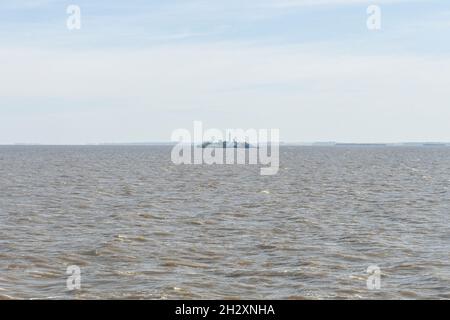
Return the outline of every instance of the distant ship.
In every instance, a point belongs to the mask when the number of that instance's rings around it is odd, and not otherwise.
[[[202,143],[201,147],[204,148],[243,148],[248,149],[254,147],[247,142],[239,142],[235,140],[232,141],[228,141],[210,142],[210,141]]]
[[[202,143],[201,146],[203,148],[242,148],[247,149],[255,147],[253,146],[247,142],[239,142],[235,139],[234,138],[231,142],[231,136],[228,141],[223,141],[219,140],[218,142],[212,141],[207,141]]]

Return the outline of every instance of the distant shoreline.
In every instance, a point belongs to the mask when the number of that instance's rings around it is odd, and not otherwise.
[[[279,146],[288,146],[311,147],[450,147],[450,142],[411,142],[389,143],[364,143],[342,142],[281,142]],[[173,146],[178,143],[173,142],[144,142],[140,143],[105,143],[69,144],[50,144],[26,143],[0,144],[1,147],[10,146],[33,146],[37,147],[42,146],[56,146],[54,147],[63,146],[118,146]]]

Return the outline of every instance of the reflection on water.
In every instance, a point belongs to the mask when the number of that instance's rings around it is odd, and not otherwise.
[[[450,148],[338,147],[281,147],[281,167],[277,176],[260,176],[258,166],[227,165],[223,166],[175,166],[170,161],[170,147],[127,146],[71,147],[15,147],[0,147],[0,298],[61,298],[66,299],[125,298],[129,299],[220,298],[450,298]],[[70,292],[66,288],[66,267],[77,264],[82,270],[82,290]],[[375,264],[382,269],[381,290],[372,292],[366,288],[366,268]]]

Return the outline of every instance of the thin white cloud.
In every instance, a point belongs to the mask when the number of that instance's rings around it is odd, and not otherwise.
[[[267,0],[262,2],[261,0],[260,5],[264,7],[281,8],[287,8],[307,6],[319,6],[334,5],[332,6],[341,5],[355,5],[364,4],[366,5],[375,4],[379,5],[382,4],[407,3],[424,1],[426,0],[379,0],[375,1],[371,0]]]
[[[138,138],[137,132],[147,139],[169,137],[171,130],[191,124],[194,119],[203,120],[213,127],[276,127],[282,130],[284,140],[349,140],[376,141],[419,140],[450,140],[450,130],[444,119],[450,119],[450,111],[446,103],[450,81],[450,59],[409,55],[340,55],[335,52],[326,52],[309,47],[308,52],[302,47],[271,47],[228,44],[211,44],[207,45],[163,46],[137,51],[122,50],[73,52],[6,49],[0,53],[0,96],[10,101],[25,99],[40,101],[50,97],[81,104],[78,107],[55,109],[49,112],[42,103],[33,107],[35,112],[4,111],[0,108],[0,137],[19,136],[26,142],[26,132],[38,142],[55,142],[60,139],[67,142],[97,142],[114,140],[131,141]],[[109,107],[110,101],[120,101]]]
[[[0,6],[1,7],[13,9],[32,9],[47,6],[58,3],[58,1],[56,0],[3,0]]]

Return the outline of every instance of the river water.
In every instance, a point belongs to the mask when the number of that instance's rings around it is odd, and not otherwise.
[[[450,298],[450,147],[280,147],[280,171],[274,176],[261,176],[257,165],[173,165],[170,159],[171,146],[2,146],[0,150],[0,299],[178,299],[249,299],[386,299]],[[67,266],[77,265],[81,271],[81,289],[71,291],[66,288]],[[376,266],[381,269],[380,289],[370,290],[366,284],[368,266]]]

